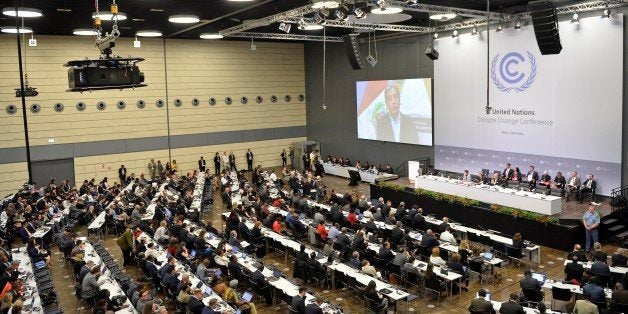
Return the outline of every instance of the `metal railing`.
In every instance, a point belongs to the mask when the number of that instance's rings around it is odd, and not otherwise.
[[[618,211],[619,210],[623,210],[628,208],[628,185],[620,187],[616,188],[614,188],[611,192],[611,201],[610,203],[612,212]]]
[[[395,174],[396,174],[400,177],[404,177],[410,174],[407,173],[408,170],[407,167],[408,161],[417,161],[425,165],[424,168],[425,166],[424,172],[427,172],[430,167],[432,166],[431,163],[431,159],[430,157],[426,157],[424,158],[410,159],[403,162],[397,167],[394,170]]]

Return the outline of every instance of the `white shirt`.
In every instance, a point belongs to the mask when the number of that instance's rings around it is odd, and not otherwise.
[[[395,142],[399,142],[400,138],[400,113],[396,121],[389,113],[389,118],[391,122],[391,125]]]
[[[270,179],[273,183],[274,182],[277,180],[277,177],[275,173],[273,171],[270,175]]]
[[[437,266],[445,266],[446,264],[446,263],[440,256],[434,257],[435,256],[430,256],[429,262]]]
[[[373,217],[373,213],[371,211],[367,210],[363,212],[363,216],[366,218],[370,218]]]
[[[8,216],[5,209],[5,211],[2,211],[1,215],[0,213],[0,226],[3,228],[5,228],[6,225],[8,220]]]
[[[451,232],[445,231],[443,232],[442,232],[440,236],[440,240],[447,242],[449,242],[455,244],[457,243],[455,238],[453,234]]]

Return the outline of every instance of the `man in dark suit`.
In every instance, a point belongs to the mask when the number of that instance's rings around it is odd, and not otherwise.
[[[322,314],[323,312],[319,305],[323,303],[324,302],[322,298],[318,297],[315,301],[307,305],[305,309],[305,314]]]
[[[169,264],[169,268],[163,278],[163,282],[166,288],[170,291],[174,293],[179,283],[180,282],[175,273],[175,269],[174,266],[170,265]]]
[[[188,299],[188,303],[187,305],[190,313],[195,314],[199,314],[203,313],[205,306],[202,301],[203,297],[203,291],[199,289],[196,288],[192,290],[192,296]]]
[[[121,166],[118,171],[119,178],[120,180],[120,184],[123,185],[126,183],[126,178],[127,170],[124,165],[121,165]]]
[[[220,173],[221,162],[221,158],[219,154],[220,153],[216,153],[214,159],[215,171],[215,175],[219,175]]]
[[[383,246],[380,248],[379,253],[379,258],[386,261],[386,262],[390,262],[394,259],[394,255],[391,250],[390,248],[390,244],[389,242],[385,242]]]
[[[579,200],[580,203],[583,203],[584,195],[585,193],[589,193],[589,192],[593,193],[596,189],[596,180],[595,180],[593,175],[592,174],[588,174],[586,179],[577,192],[576,196],[576,200]]]
[[[506,163],[506,168],[503,170],[501,178],[506,181],[511,180],[512,180],[514,174],[514,170],[511,168],[511,164],[510,163]]]
[[[574,246],[574,250],[568,253],[567,258],[567,259],[572,260],[572,258],[574,255],[578,257],[578,261],[587,263],[585,262],[589,261],[587,260],[585,252],[581,249],[581,245],[579,244],[575,244]]]
[[[250,275],[250,279],[254,286],[255,291],[263,295],[267,304],[272,304],[272,293],[268,283],[262,273],[265,267],[260,263],[257,267],[255,272]]]
[[[569,281],[576,280],[579,284],[582,280],[582,278],[584,271],[584,269],[582,265],[578,263],[578,256],[573,254],[572,258],[572,262],[565,265],[564,270],[566,276],[564,280]]]
[[[400,112],[401,101],[399,91],[395,83],[390,81],[384,90],[387,113],[381,116],[376,119],[376,130],[377,140],[408,143],[416,143],[418,139],[416,127],[411,117],[405,115]]]
[[[252,164],[253,166],[253,154],[249,148],[246,153],[247,169],[248,171],[252,171],[253,169]]]
[[[298,294],[293,297],[291,301],[291,306],[292,310],[294,313],[303,314],[305,313],[305,300],[306,288],[304,287],[300,287],[299,290]]]
[[[198,159],[198,163],[199,171],[204,172],[206,168],[206,162],[202,156],[201,156],[199,160]]]
[[[423,235],[420,244],[422,246],[427,247],[429,253],[430,251],[431,253],[432,248],[439,246],[439,242],[436,238],[432,230],[428,228],[425,235]]]
[[[520,281],[520,287],[523,289],[528,289],[541,290],[542,285],[537,279],[533,278],[532,279],[532,274],[531,270],[528,269],[524,271],[524,276]]]
[[[593,245],[593,252],[591,253],[592,259],[596,261],[600,261],[606,263],[607,261],[607,253],[604,252],[603,253],[601,244],[599,242],[595,242]]]
[[[536,189],[537,182],[539,178],[538,173],[535,169],[534,166],[530,166],[530,169],[527,174],[527,178],[526,176],[529,186],[529,190],[531,191],[535,191]]]
[[[590,301],[594,303],[602,303],[607,301],[605,296],[604,289],[600,285],[600,279],[596,276],[592,276],[583,287],[583,294],[586,293],[590,295],[591,297]]]
[[[624,304],[622,305],[628,304],[628,290],[623,289],[623,287],[621,283],[616,283],[615,285],[615,289],[612,293],[612,295],[610,305],[611,310],[615,310],[614,311],[619,313],[621,310],[618,306],[618,304]]]
[[[472,300],[470,306],[469,304],[468,310],[477,313],[484,313],[491,314],[495,313],[495,311],[493,307],[491,302],[485,299],[486,295],[486,291],[484,289],[480,289],[478,292],[478,297]]]
[[[523,307],[517,303],[518,298],[517,294],[513,293],[511,293],[509,298],[509,302],[503,302],[500,308],[499,313],[506,314],[521,314],[525,313]]]
[[[233,152],[230,152],[229,157],[228,155],[229,166],[231,171],[233,171],[237,172],[236,163],[236,158]]]

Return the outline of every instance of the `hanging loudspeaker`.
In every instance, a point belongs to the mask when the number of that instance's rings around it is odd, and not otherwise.
[[[529,4],[535,35],[539,49],[542,55],[555,54],[559,54],[562,49],[558,26],[556,8],[554,2],[543,0],[538,0],[536,1],[531,1]]]
[[[346,53],[348,58],[351,65],[354,70],[358,70],[363,68],[363,63],[360,51],[359,42],[358,44],[357,34],[351,34],[343,36],[343,41]]]

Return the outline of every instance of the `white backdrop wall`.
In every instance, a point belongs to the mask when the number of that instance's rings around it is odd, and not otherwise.
[[[563,50],[559,55],[541,55],[535,39],[532,25],[524,26],[521,30],[505,29],[501,32],[491,31],[488,66],[489,104],[487,109],[486,91],[487,87],[487,44],[486,31],[474,36],[467,33],[455,38],[440,38],[436,44],[441,57],[434,64],[435,168],[459,172],[465,169],[476,172],[482,169],[501,170],[507,162],[519,167],[524,174],[530,165],[535,165],[538,172],[548,170],[553,177],[557,171],[567,172],[576,171],[583,178],[588,172],[598,177],[598,193],[609,195],[611,189],[621,185],[623,60],[624,54],[623,15],[618,15],[609,20],[597,17],[581,18],[579,25],[566,21],[560,23],[560,34]]]

